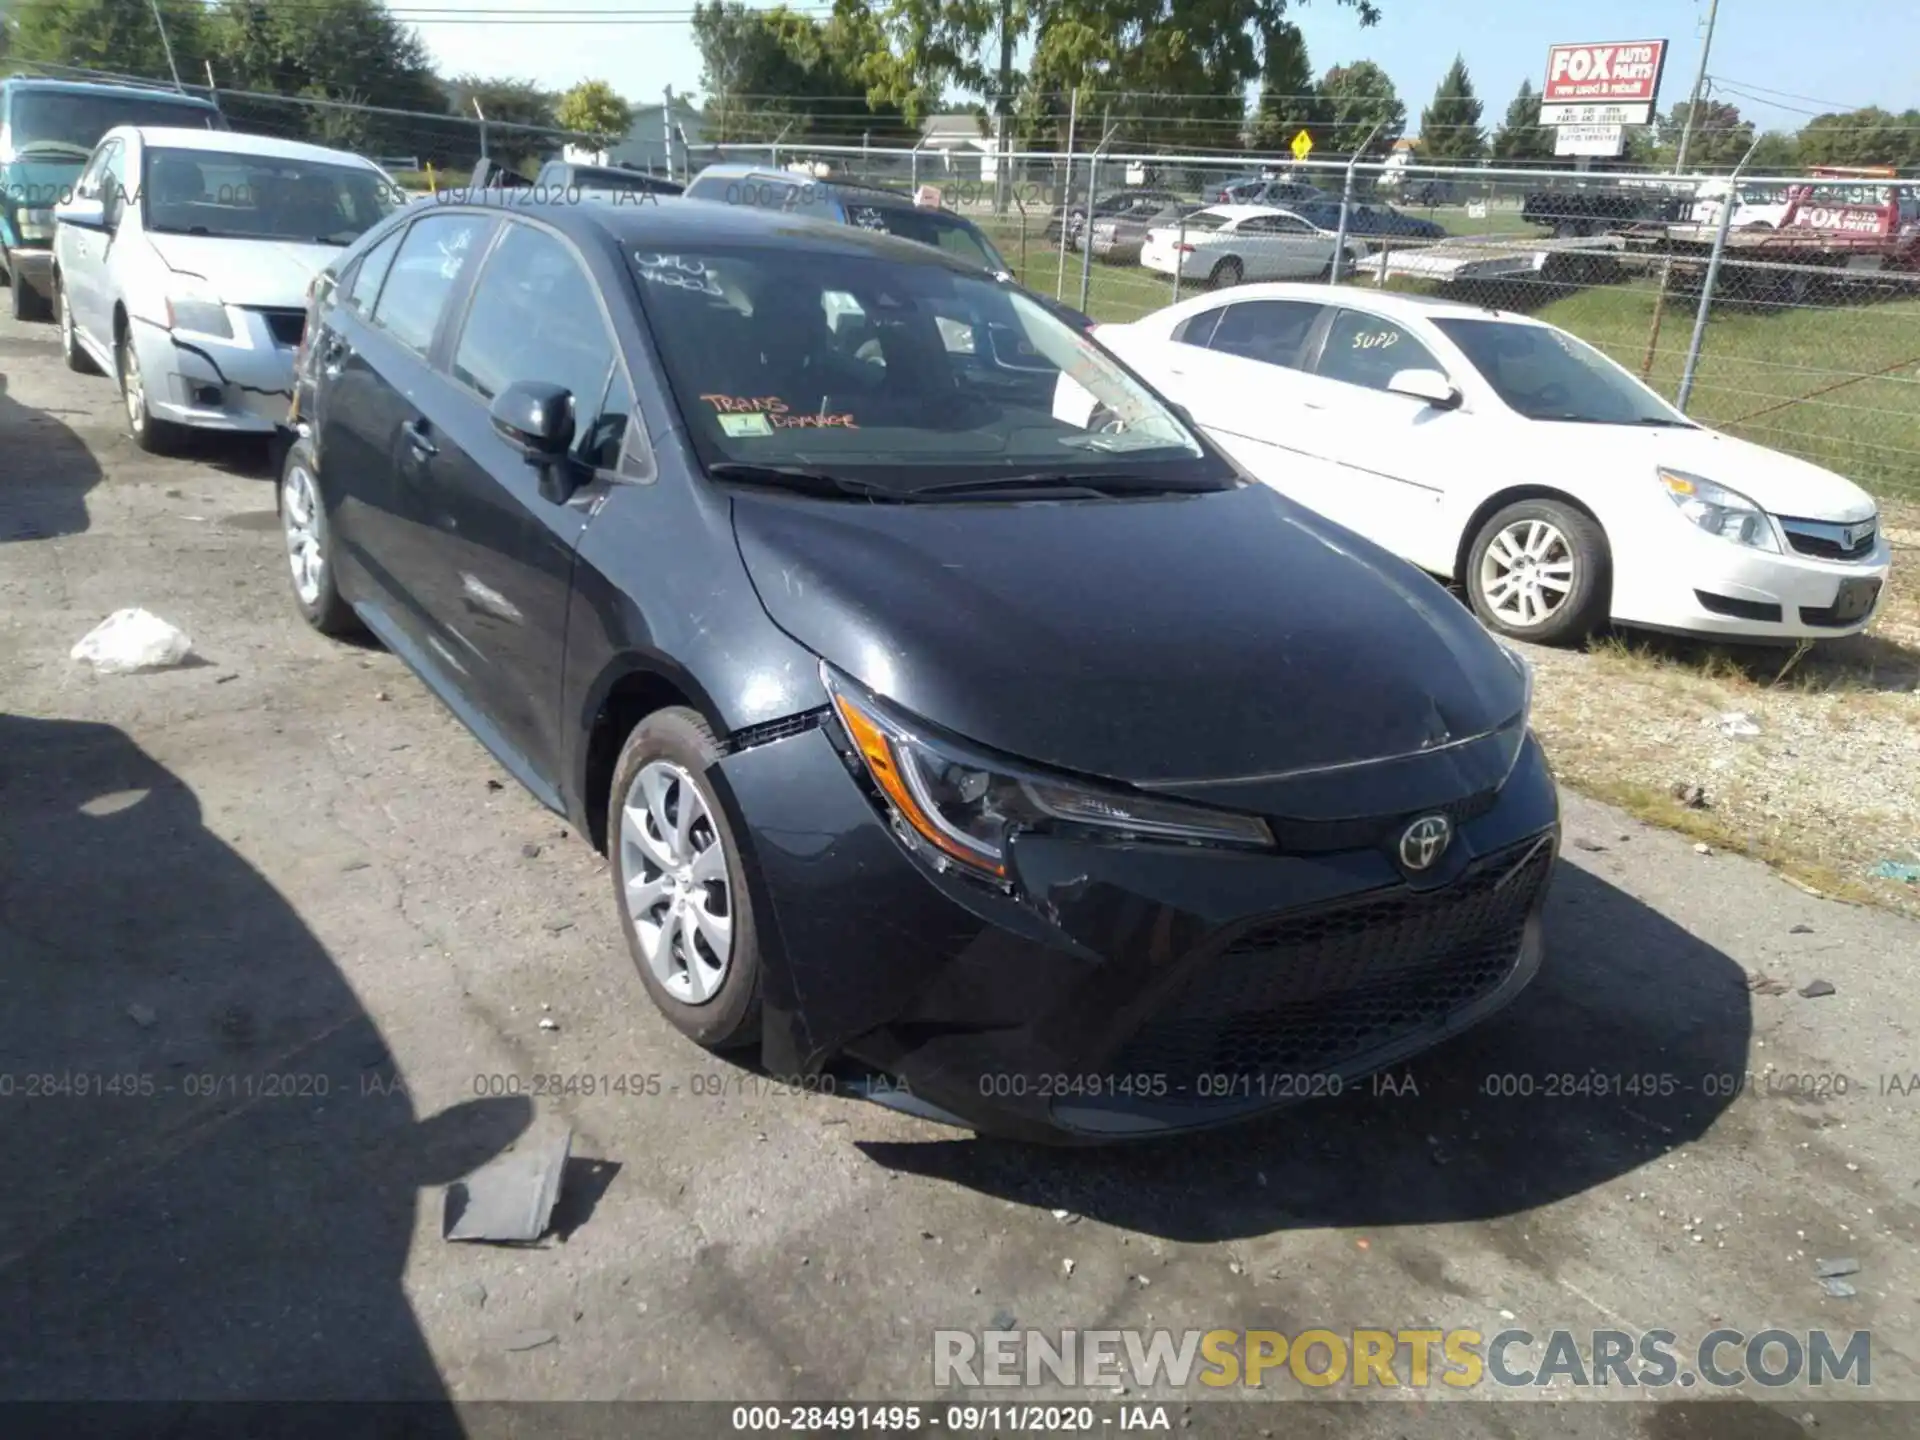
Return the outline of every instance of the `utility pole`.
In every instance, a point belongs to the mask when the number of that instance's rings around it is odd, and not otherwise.
[[[1011,84],[1013,52],[1012,13],[1011,0],[1000,0],[999,16],[1000,32],[1000,54],[996,111],[995,213],[1004,215],[1008,209],[1010,160],[1009,151]]]
[[[1697,111],[1707,87],[1709,57],[1714,34],[1719,0],[1710,0],[1709,10],[1699,64],[1675,158],[1674,173],[1683,173],[1686,164],[1692,133],[1695,127]]]
[[[156,25],[176,91],[184,94],[184,87],[181,81],[162,14],[157,0],[149,0],[149,5]]]
[[[674,176],[672,137],[673,117],[673,96],[672,85],[663,86],[662,131],[663,158],[667,179],[672,180]]]

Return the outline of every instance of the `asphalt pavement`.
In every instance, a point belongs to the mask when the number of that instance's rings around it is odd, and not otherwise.
[[[1547,1411],[1563,1385],[1330,1406],[1284,1376],[1235,1415],[1276,1435],[1527,1435],[1679,1436],[1910,1435],[1920,1411],[1857,1402],[1920,1400],[1914,1352],[1920,925],[1810,896],[1766,871],[1567,794],[1565,858],[1551,894],[1544,974],[1506,1013],[1393,1076],[1244,1129],[1142,1148],[1055,1152],[978,1139],[839,1096],[801,1093],[696,1050],[654,1013],[623,947],[601,858],[524,793],[391,655],[312,634],[294,612],[263,448],[210,442],[179,460],[145,457],[125,438],[111,381],[66,372],[51,327],[0,322],[0,1176],[0,1399],[933,1400],[935,1330],[1432,1328],[1675,1331],[1683,1348],[1715,1329],[1872,1332],[1871,1386],[1736,1388],[1702,1410],[1703,1384]],[[443,1240],[444,1188],[495,1156],[569,1126],[575,1139],[550,1237],[518,1249]],[[112,611],[137,604],[192,636],[190,664],[146,675],[97,677],[67,653]],[[1834,1256],[1858,1260],[1850,1297],[1830,1295],[1815,1270]],[[1163,1391],[1179,1426],[1221,1394]],[[974,1398],[1120,1397],[1051,1386]]]

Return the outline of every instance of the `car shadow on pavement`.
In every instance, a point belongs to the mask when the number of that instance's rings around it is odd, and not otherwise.
[[[1057,1151],[982,1138],[864,1144],[867,1155],[886,1167],[948,1180],[1017,1203],[1059,1208],[1140,1232],[1188,1242],[1219,1241],[1300,1228],[1428,1225],[1511,1216],[1611,1183],[1705,1133],[1730,1102],[1733,1083],[1745,1070],[1752,1022],[1747,977],[1738,963],[1601,878],[1562,861],[1548,901],[1546,962],[1540,975],[1506,1011],[1412,1063],[1250,1125],[1132,1146]]]
[[[424,1120],[416,1116],[379,1030],[332,959],[282,895],[204,824],[197,798],[180,780],[112,725],[0,715],[0,1155],[0,1400],[137,1400],[167,1404],[116,1412],[113,1434],[213,1433],[221,1419],[195,1401],[409,1400],[408,1435],[464,1434],[401,1284],[424,1187],[444,1186],[503,1151],[532,1120],[525,1097],[468,1101]]]
[[[20,403],[10,395],[6,373],[0,371],[0,544],[85,533],[91,523],[85,497],[102,479],[101,467],[83,438],[54,415]]]

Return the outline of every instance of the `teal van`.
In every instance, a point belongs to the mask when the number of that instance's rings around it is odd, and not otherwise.
[[[229,126],[211,101],[169,89],[12,76],[0,82],[0,268],[11,289],[11,314],[17,319],[51,319],[50,295],[52,208],[70,194],[96,144],[108,129],[127,124],[228,130]]]

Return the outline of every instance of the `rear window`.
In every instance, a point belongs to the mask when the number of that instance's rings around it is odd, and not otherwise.
[[[556,178],[584,189],[619,191],[629,193],[656,193],[663,190],[676,191],[680,188],[671,182],[626,170],[589,167],[572,167],[570,178],[564,170]]]
[[[876,469],[879,482],[904,488],[934,473],[1021,470],[1136,471],[1144,461],[1192,466],[1206,454],[1165,406],[1076,330],[1009,285],[933,263],[914,263],[880,252],[714,245],[692,253],[634,253],[630,258],[666,375],[705,460]],[[1055,399],[1063,380],[1082,389],[1105,414],[1101,425],[1055,418]]]
[[[849,199],[846,208],[848,223],[939,248],[990,271],[1005,272],[1011,268],[981,231],[967,222],[944,212],[928,208],[888,204],[864,204]]]
[[[1187,231],[1216,231],[1222,229],[1228,222],[1228,218],[1217,214],[1198,213],[1185,216],[1184,227]]]

